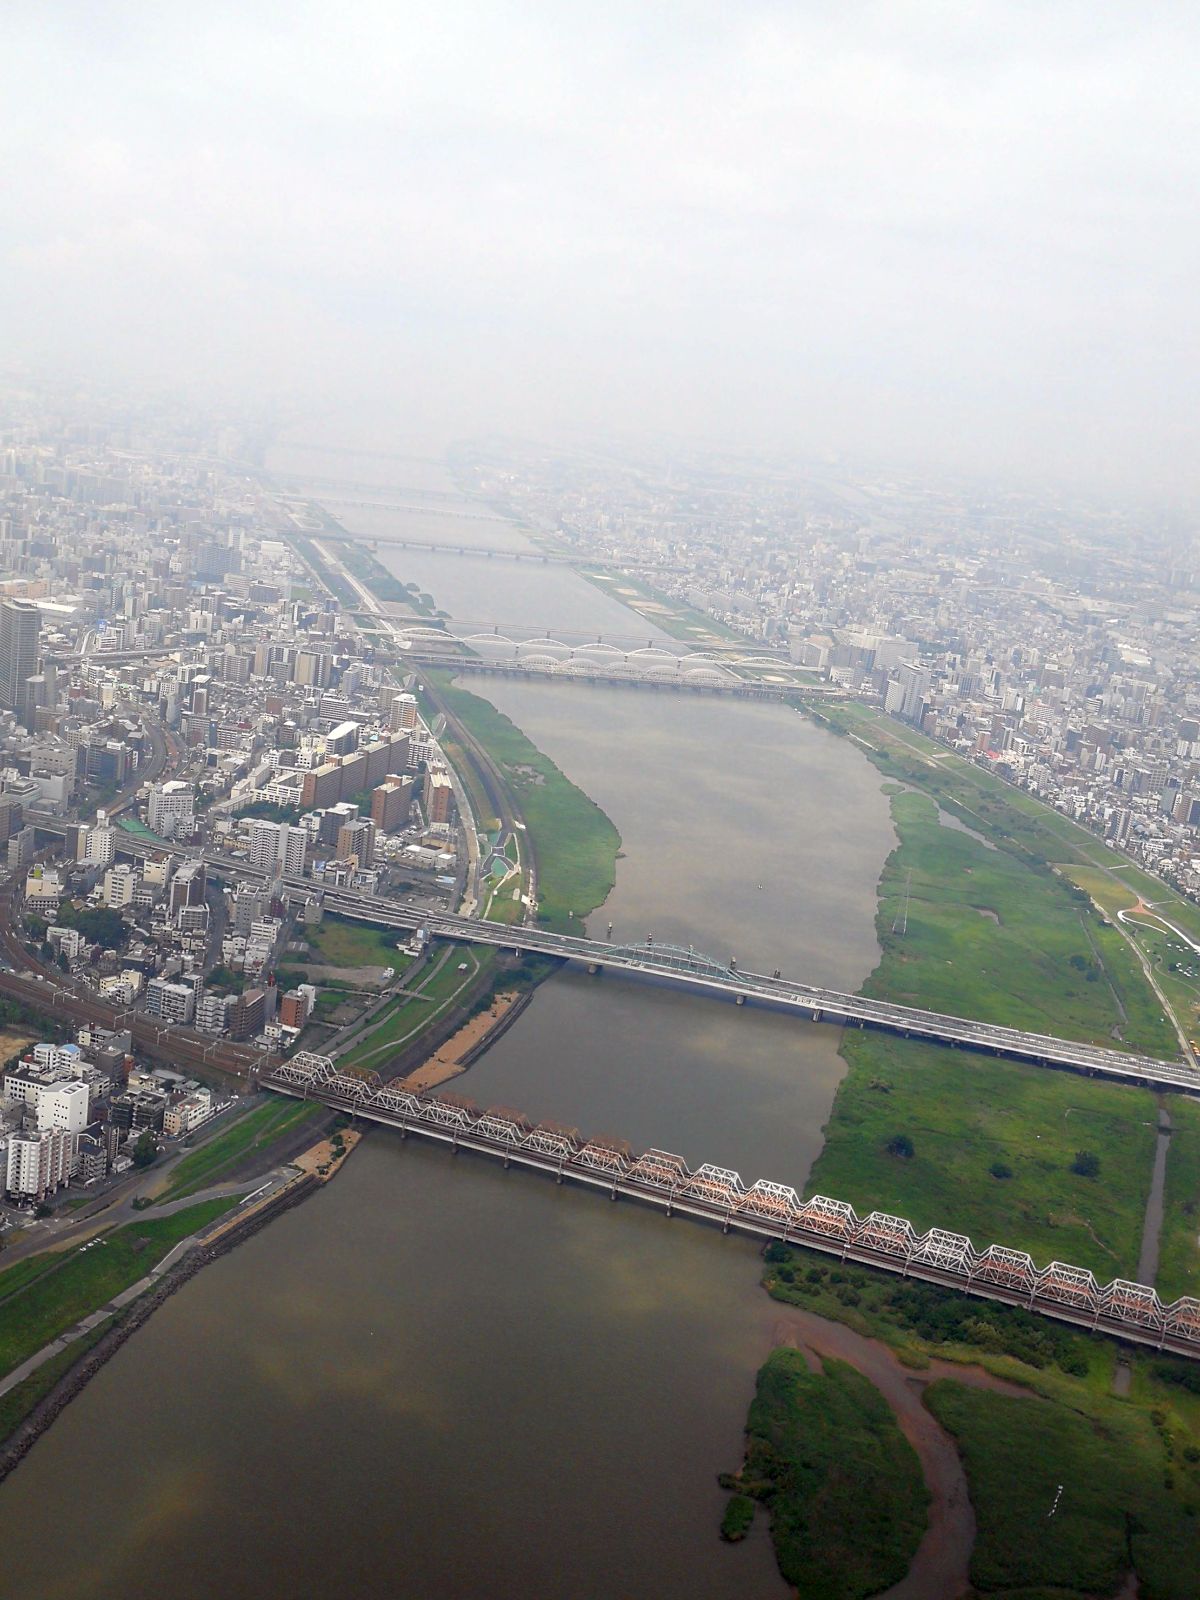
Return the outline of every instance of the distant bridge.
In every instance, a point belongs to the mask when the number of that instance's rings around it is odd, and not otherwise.
[[[574,643],[547,635],[513,638],[495,628],[478,627],[471,633],[457,633],[420,623],[411,624],[392,622],[391,631],[399,646],[398,662],[447,666],[462,672],[551,678],[724,693],[740,699],[777,699],[814,685],[794,678],[791,663],[754,649],[752,645],[698,648],[647,639],[645,645],[601,638]],[[816,686],[819,692],[828,692],[826,686]]]
[[[1055,1261],[1039,1271],[1028,1253],[994,1244],[979,1252],[967,1235],[933,1227],[920,1236],[907,1219],[875,1211],[860,1219],[848,1203],[816,1194],[804,1201],[792,1186],[761,1179],[746,1188],[738,1172],[706,1163],[692,1172],[682,1157],[655,1148],[637,1156],[624,1140],[584,1137],[575,1129],[548,1122],[534,1123],[508,1108],[485,1110],[454,1094],[417,1095],[402,1088],[338,1071],[331,1058],[302,1051],[259,1080],[265,1086],[410,1133],[552,1176],[606,1191],[613,1200],[624,1197],[754,1236],[813,1249],[835,1257],[1031,1310],[1061,1321],[1200,1360],[1200,1299],[1184,1296],[1164,1306],[1154,1288],[1119,1278],[1101,1287],[1090,1270]]]

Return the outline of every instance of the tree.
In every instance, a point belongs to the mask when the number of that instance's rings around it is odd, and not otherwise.
[[[911,1138],[906,1134],[900,1133],[893,1136],[888,1142],[886,1148],[889,1154],[895,1157],[903,1159],[912,1159],[915,1152]]]
[[[140,1136],[134,1149],[133,1158],[134,1165],[139,1168],[147,1168],[153,1164],[157,1158],[158,1152],[157,1143],[154,1133],[151,1129],[145,1129]]]
[[[25,927],[32,940],[38,943],[45,939],[49,925],[45,918],[31,912],[25,919]]]
[[[1100,1169],[1100,1158],[1090,1151],[1078,1151],[1071,1165],[1071,1171],[1080,1176],[1088,1178],[1094,1178],[1098,1176]]]
[[[996,1160],[990,1165],[989,1170],[990,1174],[995,1178],[999,1180],[1005,1180],[1010,1179],[1013,1175],[1013,1170],[1008,1164],[1000,1160]]]
[[[56,960],[58,967],[65,973],[69,971],[69,960],[64,950],[60,948],[57,955]]]

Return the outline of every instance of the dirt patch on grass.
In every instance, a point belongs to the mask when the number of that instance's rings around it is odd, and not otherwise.
[[[499,1025],[520,998],[514,993],[498,994],[487,1010],[471,1018],[459,1029],[429,1058],[399,1081],[400,1086],[413,1092],[419,1092],[433,1088],[459,1075],[466,1070],[471,1055],[493,1029]]]

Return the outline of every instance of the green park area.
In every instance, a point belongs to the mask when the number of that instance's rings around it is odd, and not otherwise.
[[[225,1181],[234,1166],[252,1154],[306,1123],[326,1114],[325,1106],[275,1098],[238,1116],[218,1133],[185,1155],[173,1169],[166,1187],[155,1199],[160,1204],[186,1197],[212,1184]]]
[[[149,1273],[175,1244],[216,1219],[238,1202],[235,1196],[210,1200],[181,1210],[168,1217],[149,1220],[143,1218],[103,1234],[90,1244],[53,1254],[43,1269],[31,1274],[26,1261],[0,1273],[0,1375],[5,1374]]]
[[[781,1574],[809,1600],[865,1600],[900,1580],[907,1571],[925,1528],[928,1497],[917,1458],[881,1393],[852,1367],[832,1359],[813,1372],[799,1350],[775,1349],[760,1371],[747,1425],[746,1456],[740,1473],[722,1479],[723,1486],[733,1491],[721,1532],[734,1541],[747,1533],[756,1501],[768,1506],[772,1537]]]
[[[377,967],[392,967],[399,973],[411,960],[397,949],[397,941],[400,936],[396,931],[348,921],[333,915],[326,915],[319,924],[307,924],[302,931],[304,939],[312,951],[312,960],[318,964],[344,968]]]
[[[495,952],[464,945],[449,945],[439,949],[426,972],[414,986],[401,992],[380,1011],[361,1041],[339,1059],[341,1068],[364,1071],[380,1071],[414,1039],[439,1021],[493,970],[496,960]]]
[[[559,932],[579,931],[579,922],[606,899],[615,881],[615,865],[621,838],[604,812],[490,702],[439,679],[438,692],[451,712],[486,750],[501,771],[528,828],[527,838],[536,861],[540,923]]]

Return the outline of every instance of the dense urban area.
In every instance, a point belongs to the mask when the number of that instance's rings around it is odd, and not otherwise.
[[[448,458],[452,492],[360,483],[330,446],[323,477],[273,467],[261,421],[17,385],[0,413],[0,835],[6,853],[0,955],[0,1241],[0,1403],[11,1469],[86,1378],[188,1277],[328,1182],[374,1123],[755,1236],[789,1341],[759,1371],[741,1469],[720,1476],[725,1544],[741,1544],[766,1504],[780,1573],[802,1592],[867,1596],[956,1552],[981,1592],[1110,1592],[1134,1570],[1151,1596],[1184,1596],[1200,1496],[1197,1018],[1200,1013],[1200,594],[1195,539],[1157,513],[896,480],[850,466],[475,442]],[[894,846],[878,885],[878,965],[858,996],[751,972],[645,930],[600,936],[624,843],[606,814],[486,696],[494,682],[548,684],[586,720],[589,694],[786,712],[823,740],[840,733],[881,770]],[[805,1191],[677,1156],[445,1090],[498,1042],[562,962],[694,988],[802,1012],[847,1027]],[[996,1410],[1034,1392],[1060,1435],[1035,1478],[1085,1467],[1087,1427],[1108,1430],[1135,1458],[1136,1535],[1119,1499],[1066,1508],[1062,1548],[1016,1561],[1025,1502],[992,1476],[998,1432],[1036,1452],[1041,1429]],[[562,569],[619,605],[619,624],[458,616],[402,571],[408,549],[518,572]],[[940,1447],[972,1495],[936,1486]],[[1104,1532],[1083,1560],[1078,1521],[1096,1515]],[[813,1505],[852,1532],[832,1549]],[[424,535],[452,503],[453,534]]]

